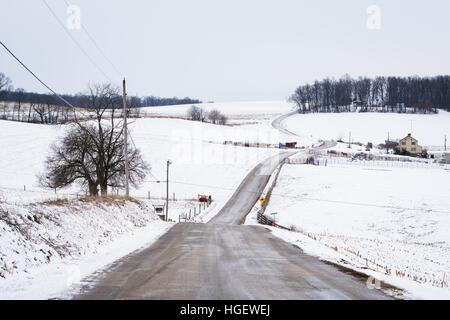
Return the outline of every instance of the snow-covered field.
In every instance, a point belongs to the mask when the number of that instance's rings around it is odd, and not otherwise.
[[[260,162],[270,156],[278,153],[280,149],[270,148],[249,148],[241,146],[224,145],[223,141],[239,139],[243,141],[254,139],[266,141],[272,137],[261,132],[261,135],[254,131],[234,127],[220,126],[176,119],[140,119],[134,123],[130,127],[134,143],[142,151],[145,160],[149,162],[152,168],[151,173],[137,191],[132,189],[132,195],[140,197],[147,197],[149,191],[152,198],[164,199],[166,192],[166,175],[167,159],[171,161],[169,172],[169,193],[172,198],[175,193],[175,199],[188,200],[197,199],[199,194],[211,195],[215,206],[220,206],[230,197],[245,175]]]
[[[52,126],[6,121],[0,121],[0,187],[7,187],[22,190],[26,186],[27,190],[31,190],[36,189],[37,183],[36,175],[42,171],[45,159],[50,146],[64,131],[64,127],[60,126]]]
[[[270,119],[275,116],[287,113],[293,110],[294,106],[293,104],[285,101],[264,101],[260,102],[242,102],[210,103],[194,104],[199,107],[200,107],[209,112],[215,108],[232,120],[257,120]],[[192,105],[186,105],[165,106],[159,107],[147,107],[142,109],[142,113],[147,115],[160,116],[187,117],[187,112]]]
[[[298,232],[274,230],[275,234],[298,245],[307,252],[325,259],[349,266],[406,290],[408,296],[415,298],[450,298],[450,283],[448,279],[450,272],[450,199],[448,195],[448,186],[450,182],[450,171],[439,169],[406,169],[398,168],[382,169],[347,167],[328,167],[304,165],[284,165],[265,213],[277,212],[276,222],[287,227],[294,227]]]
[[[267,127],[256,129],[224,126],[174,119],[139,119],[130,125],[132,141],[141,151],[145,160],[149,163],[152,169],[146,180],[138,190],[133,190],[131,195],[146,198],[149,191],[152,198],[165,198],[166,163],[169,158],[172,162],[170,169],[170,196],[175,192],[176,199],[188,199],[197,198],[198,193],[212,192],[213,199],[218,199],[231,188],[238,184],[243,175],[259,162],[279,151],[272,148],[248,148],[241,146],[223,145],[226,140],[246,142],[278,142],[277,130]],[[65,131],[64,126],[49,126],[6,121],[0,121],[0,190],[17,191],[13,196],[28,200],[46,198],[45,193],[51,198],[84,192],[76,186],[62,190],[58,190],[56,196],[52,190],[40,188],[37,182],[37,175],[43,171],[45,159],[49,150],[49,146]],[[218,186],[223,188],[211,188],[207,185]],[[20,193],[26,186],[26,192]],[[162,183],[155,183],[158,179]]]
[[[334,114],[330,113],[314,114],[298,114],[288,118],[284,121],[283,126],[291,132],[301,135],[312,135],[321,139],[334,140],[341,139],[348,142],[349,136],[349,132],[351,132],[352,141],[364,143],[371,142],[375,144],[383,143],[387,138],[389,132],[390,139],[400,139],[405,137],[408,133],[412,133],[413,137],[419,140],[419,144],[425,146],[444,146],[444,136],[450,137],[450,113],[440,110],[439,114],[426,115],[416,114],[376,113],[346,113]]]

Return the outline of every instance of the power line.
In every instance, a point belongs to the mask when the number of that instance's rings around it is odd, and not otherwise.
[[[130,130],[127,128],[128,135],[130,138],[133,145],[136,150],[137,148],[135,144],[134,140],[131,135]]]
[[[14,59],[18,61],[28,72],[44,86],[56,96],[65,103],[69,106],[73,108],[75,110],[76,108],[69,102],[57,93],[45,83],[34,73],[11,51],[0,39],[0,43]]]
[[[151,182],[161,183],[161,182],[165,183],[167,181],[162,181],[155,176],[151,171],[149,171],[150,175],[155,179],[157,180]]]
[[[86,27],[81,23],[80,22],[81,27],[86,34],[103,57],[113,68],[117,74],[121,77],[122,77],[122,74],[114,64],[107,56],[98,44],[93,37],[88,31]],[[64,1],[68,8],[70,5],[67,0],[64,0]]]
[[[100,68],[90,56],[82,47],[80,44],[67,29],[64,24],[49,5],[46,0],[42,0],[42,1],[51,13],[56,20],[66,33],[72,40],[77,46],[80,50],[88,59],[97,70],[106,78],[111,82],[113,82],[109,76]]]

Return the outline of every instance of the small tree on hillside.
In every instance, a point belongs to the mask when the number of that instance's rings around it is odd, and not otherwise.
[[[228,119],[225,115],[221,114],[218,120],[218,124],[222,125],[226,125],[228,121]]]
[[[201,108],[194,105],[190,107],[187,113],[189,119],[193,120],[194,121],[205,121],[206,116],[206,112]]]
[[[212,122],[210,123],[216,124],[219,120],[222,115],[217,109],[214,109],[210,111],[208,115],[208,119]]]
[[[389,153],[389,152],[391,149],[394,153],[397,148],[399,144],[398,142],[386,140],[384,145],[381,146]]]

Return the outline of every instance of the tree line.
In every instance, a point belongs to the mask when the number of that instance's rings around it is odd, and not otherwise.
[[[31,92],[27,92],[23,89],[19,88],[14,90],[6,90],[0,98],[2,101],[9,102],[35,103],[35,104],[39,103],[60,104],[60,100],[52,94],[43,94]],[[176,97],[170,98],[164,98],[153,96],[137,97],[139,96],[129,96],[129,98],[133,100],[133,104],[137,107],[169,106],[172,105],[197,104],[203,103],[200,100],[188,98],[188,97],[180,99]],[[81,94],[70,95],[66,94],[60,95],[75,106],[82,108],[88,108],[92,107],[87,103],[86,94]]]
[[[26,91],[20,88],[14,89],[12,85],[12,81],[5,74],[0,72],[0,119],[47,124],[59,124],[68,122],[73,120],[69,107],[61,105],[60,99],[52,94],[43,94]],[[171,98],[163,98],[152,96],[137,97],[129,95],[127,99],[128,112],[130,117],[140,117],[140,108],[148,106],[165,106],[169,105],[201,103],[199,100],[186,97],[181,99],[175,97]],[[72,95],[66,94],[60,95],[67,101],[78,108],[83,109],[88,109],[94,107],[91,102],[89,93],[81,93]],[[117,99],[122,99],[119,94]]]
[[[422,77],[386,77],[380,76],[375,78],[361,77],[354,79],[346,75],[338,80],[328,78],[321,81],[316,81],[312,84],[303,85],[298,87],[289,99],[296,104],[299,113],[334,112],[386,112],[409,113],[437,113],[437,109],[442,109],[450,111],[450,76]]]

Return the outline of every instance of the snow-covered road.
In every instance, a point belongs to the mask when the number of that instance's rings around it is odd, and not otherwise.
[[[272,127],[278,130],[283,133],[289,135],[296,136],[298,135],[290,131],[283,126],[283,122],[288,118],[298,113],[297,111],[293,111],[286,114],[280,116],[274,119],[271,123]]]

